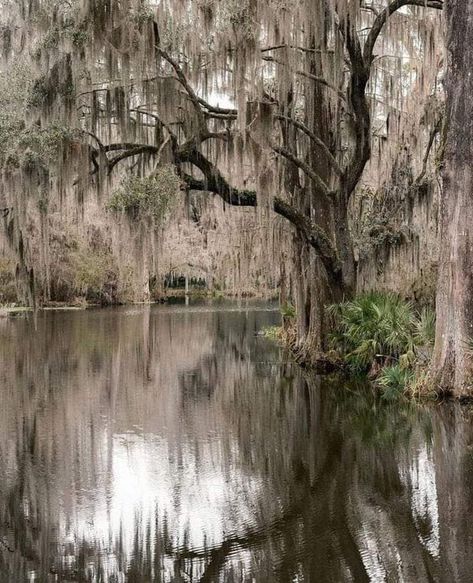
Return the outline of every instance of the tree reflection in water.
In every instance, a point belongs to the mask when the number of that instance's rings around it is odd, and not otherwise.
[[[469,551],[472,469],[470,412],[453,405],[426,408],[384,404],[367,388],[341,386],[340,381],[308,377],[284,359],[276,347],[256,334],[263,326],[276,322],[277,313],[270,311],[204,308],[147,308],[40,314],[35,325],[31,319],[0,319],[0,365],[2,405],[0,415],[0,580],[10,583],[25,581],[102,581],[106,582],[211,581],[466,581],[473,569]]]

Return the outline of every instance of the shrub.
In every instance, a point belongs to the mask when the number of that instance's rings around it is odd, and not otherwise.
[[[0,304],[10,304],[18,301],[15,275],[15,264],[7,258],[0,258]]]
[[[75,290],[89,300],[107,304],[116,302],[117,278],[118,278],[116,266],[111,254],[105,251],[94,251],[87,247],[76,249],[71,255],[71,265]]]
[[[282,327],[280,326],[267,326],[269,327],[264,327],[262,330],[262,334],[264,337],[274,341],[279,341],[281,338],[282,331]]]
[[[335,320],[335,331],[332,337],[333,348],[338,348],[345,356],[346,361],[354,370],[367,370],[374,361],[385,361],[391,359],[398,359],[403,355],[411,353],[414,346],[414,334],[416,318],[412,304],[403,300],[398,295],[387,293],[371,292],[357,296],[354,300],[331,306],[330,311]]]
[[[291,302],[286,302],[280,307],[280,311],[283,318],[291,319],[295,317],[296,315],[296,310],[294,306]]]
[[[415,310],[413,304],[392,293],[370,292],[361,295],[350,301],[334,305],[329,308],[335,324],[331,340],[333,349],[339,353],[350,370],[356,373],[369,373],[376,378],[376,383],[382,390],[385,398],[390,399],[403,393],[414,381],[414,370],[428,361],[433,346],[435,334],[435,313],[426,307],[419,314]]]
[[[432,348],[435,340],[435,312],[430,308],[425,307],[420,313],[415,322],[415,328],[414,337],[416,345],[428,348]]]
[[[413,371],[409,368],[404,368],[399,364],[395,364],[397,365],[384,367],[377,378],[375,383],[382,389],[382,397],[387,400],[393,400],[399,398],[408,388],[414,377]]]

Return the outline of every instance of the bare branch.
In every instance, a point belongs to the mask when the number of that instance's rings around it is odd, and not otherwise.
[[[193,105],[200,123],[202,130],[205,126],[205,121],[201,106],[201,100],[189,83],[182,69],[176,60],[175,60],[165,51],[158,46],[156,46],[156,52],[170,64],[176,73],[179,82],[183,86]]]
[[[309,165],[299,158],[286,148],[281,146],[273,145],[271,146],[273,151],[282,156],[293,163],[307,175],[314,183],[318,190],[322,192],[326,196],[330,196],[330,191],[327,185],[324,181]]]
[[[325,78],[317,76],[309,72],[299,69],[294,72],[298,75],[302,76],[322,85],[330,89],[335,92],[342,101],[346,101],[346,97],[345,93],[329,82]],[[261,58],[265,61],[275,63],[284,66],[287,64],[273,57],[269,56],[264,56]]]
[[[295,127],[300,130],[304,133],[316,144],[321,148],[331,166],[337,175],[338,176],[342,175],[342,169],[333,155],[330,151],[327,145],[317,136],[304,124],[288,116],[280,115],[276,115],[275,118],[281,121],[285,122],[290,123]]]
[[[443,119],[441,115],[433,127],[430,133],[429,138],[426,150],[423,159],[422,169],[420,173],[413,183],[418,184],[423,180],[427,171],[427,165],[429,157],[435,138],[441,129]]]

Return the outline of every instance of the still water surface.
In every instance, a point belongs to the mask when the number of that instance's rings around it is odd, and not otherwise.
[[[452,405],[418,408],[379,403],[370,392],[307,376],[287,361],[276,346],[257,334],[263,327],[278,322],[278,313],[266,305],[192,305],[39,313],[36,323],[32,317],[0,318],[0,583],[35,581],[152,582],[369,582],[473,581],[473,424],[468,410]]]

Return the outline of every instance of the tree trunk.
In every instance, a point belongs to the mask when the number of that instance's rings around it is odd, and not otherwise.
[[[319,227],[330,236],[342,265],[342,270],[340,274],[329,273],[312,249],[301,239],[297,238],[293,247],[294,251],[293,263],[296,282],[297,342],[295,349],[295,357],[302,363],[318,367],[322,372],[328,365],[325,354],[329,347],[329,338],[331,330],[331,322],[327,312],[328,306],[352,295],[356,286],[356,274],[353,251],[353,245],[348,225],[348,203],[349,195],[344,191],[335,199],[322,194],[313,184],[309,184],[306,189],[299,189],[301,200],[298,201],[300,208]],[[333,151],[340,149],[339,135],[333,132],[336,122],[331,105],[324,88],[318,85],[310,85],[307,92],[307,100],[304,124]],[[328,185],[335,184],[337,180],[329,163],[317,147],[312,147],[307,154],[307,162]],[[309,72],[315,76],[323,74],[323,67],[317,52],[307,54]],[[309,48],[318,48],[317,39],[315,35]]]
[[[473,396],[473,358],[468,344],[473,335],[473,272],[472,268],[473,246],[473,34],[473,3],[460,0],[448,0],[447,5],[448,35],[447,44],[449,61],[445,84],[447,101],[444,169],[440,208],[441,248],[437,294],[437,314],[436,337],[432,367],[435,389],[458,396]]]

